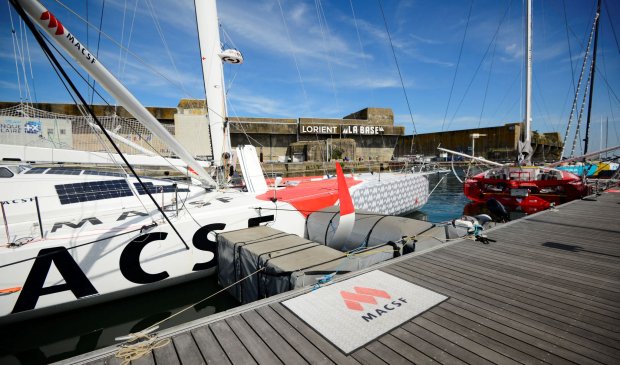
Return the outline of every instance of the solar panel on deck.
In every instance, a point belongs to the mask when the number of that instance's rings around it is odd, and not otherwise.
[[[125,174],[111,172],[99,171],[84,171],[83,175],[91,175],[104,176],[123,177],[127,175]]]
[[[33,168],[25,172],[25,174],[41,174],[46,170],[49,168]]]
[[[175,189],[173,185],[155,185],[151,182],[146,182],[144,183],[148,190],[151,194],[160,193],[162,192],[162,187],[164,193],[174,193]],[[146,195],[145,191],[142,187],[140,183],[134,183],[134,185],[140,196],[141,195]],[[178,188],[177,191],[180,192],[188,192],[191,191],[187,188]]]
[[[68,169],[56,168],[51,168],[46,174],[68,175],[81,175],[79,174],[83,171],[81,170]]]
[[[113,180],[111,181],[103,181],[55,185],[56,190],[62,205],[75,203],[109,199],[128,196],[134,196],[129,186],[125,180]]]

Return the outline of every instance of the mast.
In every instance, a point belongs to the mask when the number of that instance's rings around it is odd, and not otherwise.
[[[54,15],[39,2],[35,0],[15,0],[38,26],[66,52],[116,100],[132,115],[138,120],[152,133],[162,140],[167,146],[174,153],[190,167],[209,185],[216,185],[210,175],[173,136],[168,133],[159,122],[107,69]]]
[[[593,96],[595,76],[595,67],[597,55],[597,46],[598,40],[599,26],[600,22],[598,18],[597,19],[595,34],[594,46],[592,62],[591,73],[591,81],[589,98],[588,109],[588,114],[586,126],[586,133],[584,150],[584,154],[588,154],[589,134],[590,130],[591,114],[592,110]],[[600,13],[601,0],[598,0],[596,16],[599,17]]]
[[[531,163],[532,152],[531,145],[531,128],[532,118],[531,114],[532,78],[532,1],[528,0],[526,5],[527,19],[527,31],[526,36],[527,40],[526,53],[526,84],[525,107],[525,123],[523,140],[519,147],[519,165],[530,165]]]
[[[214,163],[219,166],[225,163],[222,157],[225,153],[231,154],[230,133],[228,129],[222,58],[218,55],[222,53],[219,31],[219,22],[215,0],[195,0],[195,6],[199,40],[204,84],[208,110],[208,119],[210,127],[211,141]]]

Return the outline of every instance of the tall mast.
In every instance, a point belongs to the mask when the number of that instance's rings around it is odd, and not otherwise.
[[[208,185],[216,185],[212,178],[181,144],[171,135],[165,129],[159,122],[106,68],[67,28],[38,1],[34,0],[15,0],[38,26],[67,53],[116,100],[133,116],[138,120],[152,133],[162,140],[167,146],[172,151],[199,175]]]
[[[586,134],[584,146],[584,154],[588,154],[589,137],[591,117],[592,110],[593,96],[595,76],[595,67],[597,55],[597,48],[598,38],[600,19],[598,19],[600,12],[601,0],[598,0],[596,16],[597,16],[597,20],[595,34],[594,46],[592,62],[591,73],[591,81],[589,98],[588,109],[588,114],[586,126]]]
[[[525,110],[526,123],[525,124],[525,135],[524,142],[526,147],[531,146],[531,134],[532,114],[531,110],[532,86],[532,15],[532,1],[528,0],[527,5],[527,50],[526,55],[527,59],[526,72],[526,87]]]
[[[527,43],[526,48],[526,84],[525,107],[525,119],[524,134],[522,142],[519,145],[519,158],[518,163],[521,165],[530,165],[532,151],[531,146],[531,128],[532,118],[531,114],[532,78],[532,4],[531,0],[528,0],[526,6],[526,17],[527,21],[526,32]]]
[[[230,134],[227,123],[226,102],[223,74],[223,62],[219,55],[222,51],[219,29],[219,22],[215,0],[195,0],[195,6],[200,48],[204,84],[208,110],[208,118],[210,127],[214,164],[223,165],[222,155],[231,152],[230,139]]]

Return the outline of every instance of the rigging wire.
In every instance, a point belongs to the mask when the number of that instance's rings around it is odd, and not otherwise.
[[[11,24],[11,30],[12,34],[11,36],[13,43],[14,55],[16,68],[16,72],[18,84],[19,93],[20,97],[20,104],[22,104],[23,99],[21,89],[21,83],[19,73],[19,69],[18,65],[17,56],[16,42],[17,38],[13,21],[11,9],[10,4],[11,3],[7,0],[7,5],[9,8],[9,12]]]
[[[364,52],[360,35],[354,10],[352,2],[352,0],[350,0],[350,3],[357,34],[363,59],[366,72],[371,95],[373,102],[373,106],[376,107],[376,104],[373,91],[372,84],[369,74],[366,59]]]
[[[312,117],[312,113],[309,101],[306,92],[298,64],[290,35],[287,24],[286,23],[283,11],[280,0],[278,0],[278,3],[281,14],[289,42],[290,48],[293,56],[297,71],[299,77],[303,92],[310,115],[310,117]]]
[[[164,218],[175,232],[188,251],[189,247],[183,238],[169,219],[165,213],[163,207],[160,207],[146,186],[142,181],[133,168],[128,162],[125,157],[109,135],[86,101],[79,92],[64,70],[47,45],[34,25],[30,20],[22,8],[21,5],[14,0],[9,0],[34,35],[44,52],[48,54],[50,58],[54,63],[83,105],[101,129],[102,133],[109,139],[117,152],[131,171],[154,204],[162,214]]]
[[[337,107],[339,115],[342,115],[338,99],[333,73],[328,51],[324,32],[323,27],[323,22],[319,8],[319,4],[320,0],[315,0],[315,5],[320,28],[323,42],[327,61],[333,88],[334,93]],[[325,21],[326,23],[326,18]]]
[[[59,4],[81,20],[86,23],[91,27],[99,32],[104,36],[131,55],[146,66],[163,78],[192,98],[196,100],[198,99],[182,87],[178,85],[149,64],[120,44],[112,38],[90,23],[76,13],[58,0],[54,0]]]
[[[519,71],[514,78],[512,83],[509,88],[504,95],[500,103],[487,123],[486,126],[490,126],[489,125],[499,110],[507,96],[509,95],[510,91],[519,77],[520,77],[522,73],[520,69]]]
[[[536,73],[532,73],[535,82],[545,109],[547,114],[547,117],[551,126],[553,126],[547,106],[540,87],[535,74]],[[545,121],[545,124],[548,130],[552,130],[556,132],[557,132],[557,127],[552,129],[551,129],[547,126]],[[540,112],[540,108],[539,111],[542,117],[543,114]],[[544,122],[544,116],[542,119],[543,119]]]
[[[478,124],[478,128],[480,128],[480,124],[482,119],[483,114],[489,87],[494,62],[494,58],[496,51],[497,44],[499,37],[499,32],[498,35],[495,39],[495,43],[490,66],[489,72],[489,76],[488,78],[484,97]],[[502,0],[502,6],[500,12],[500,25],[501,23],[501,19],[502,17],[505,0]],[[445,118],[444,121],[445,123]]]
[[[562,19],[566,24],[573,35],[574,39],[575,37],[576,39],[579,44],[581,48],[582,51],[584,47],[582,43],[582,42],[579,41],[579,39],[573,30],[568,23],[566,19],[562,17],[562,15],[557,8],[554,3],[553,0],[550,0],[552,4]],[[601,77],[611,91],[615,98],[619,104],[620,106],[620,99],[615,92],[611,87],[611,86],[607,80],[606,77]],[[598,66],[596,66],[597,71],[598,70]]]
[[[342,82],[343,78],[343,74],[341,65],[338,57],[338,53],[334,49],[334,43],[328,23],[326,17],[325,12],[321,0],[318,0],[318,2],[325,25],[330,42],[330,46],[334,55],[336,62],[335,62],[338,67],[341,82],[344,86],[350,108],[352,105],[350,95],[346,83]]]
[[[576,92],[574,80],[574,75],[575,71],[574,70],[572,57],[572,53],[570,45],[570,38],[568,26],[568,22],[566,22],[566,31],[568,47],[569,55],[569,60],[571,67],[571,73],[572,77],[571,77],[573,89],[575,89],[572,91]],[[564,16],[566,20],[567,18],[567,14],[566,9],[565,0],[563,0]]]
[[[490,42],[478,66],[459,104],[446,130],[448,130],[451,124],[454,120],[458,111],[470,89],[476,76],[482,65],[495,38],[497,37],[502,24],[511,6],[513,0],[511,0],[508,6],[507,10],[504,14],[495,32],[493,37]]]
[[[104,12],[105,2],[105,0],[103,0],[102,3],[102,7],[100,19],[100,24],[99,29],[102,29],[102,24]],[[101,37],[101,33],[99,33],[98,35],[97,50],[96,55],[97,59],[99,57],[99,53]],[[95,91],[96,84],[96,80],[93,80],[93,91]],[[95,96],[94,92],[90,101],[91,105],[93,104],[94,100],[94,94]],[[124,29],[124,22],[125,14],[124,12],[123,19],[123,31]]]
[[[463,38],[460,50],[456,68],[453,80],[445,113],[444,118],[442,123],[442,127],[441,131],[445,130],[444,129],[445,122],[449,108],[450,103],[459,67],[465,40],[472,11],[474,1],[472,0],[470,6],[469,14],[468,17]]]
[[[604,0],[605,6],[606,10],[607,8],[607,13],[610,25],[611,25],[613,35],[616,42],[617,48],[618,46],[618,50],[620,53],[620,43],[618,42],[618,38],[616,34],[615,29],[612,22],[610,14],[610,10],[607,3],[607,0]]]
[[[140,0],[136,0],[136,3],[134,8],[134,12],[132,17],[132,21],[129,34],[127,46],[126,48],[129,49],[132,37],[135,22],[135,18],[137,13],[137,8],[139,1]],[[119,76],[120,76],[119,80],[123,80],[127,63],[128,52],[125,52],[125,57],[123,61],[123,67],[122,72],[119,72]],[[119,52],[119,53],[122,52],[122,48]],[[120,64],[119,67],[120,69]]]
[[[400,69],[398,63],[394,47],[388,27],[382,5],[381,0],[378,0],[383,18],[386,29],[395,61],[396,65],[399,75],[404,94],[407,104],[413,127],[412,144],[411,143],[410,153],[412,152],[415,135],[417,135],[417,132],[415,124],[410,105],[407,95],[404,83]]]
[[[620,139],[616,126],[617,122],[614,115],[613,110],[613,106],[611,100],[611,96],[608,88],[608,91],[607,89],[609,101],[611,114],[612,114],[612,122],[614,129],[616,133],[616,139],[617,137],[616,144],[620,143]],[[601,51],[603,63],[603,68],[605,76],[607,76],[606,73],[606,68],[605,55],[603,37],[604,32],[601,32],[602,39],[601,40]]]
[[[163,44],[169,57],[183,90],[185,90],[185,87],[179,73],[168,46],[166,39],[165,39],[163,30],[160,24],[153,5],[151,0],[145,0],[145,2],[153,20],[156,28],[159,34]]]

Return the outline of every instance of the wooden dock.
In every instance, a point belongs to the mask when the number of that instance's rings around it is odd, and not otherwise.
[[[131,364],[181,365],[196,364],[518,364],[620,364],[620,193],[607,192],[598,197],[566,204],[553,211],[539,213],[488,231],[488,237],[498,241],[487,245],[469,240],[455,241],[430,251],[408,255],[373,267],[449,297],[446,301],[346,356],[286,308],[280,302],[309,291],[305,289],[287,293],[163,331],[159,337],[172,337],[172,343],[137,360]],[[117,348],[110,347],[64,361],[73,364],[121,364],[113,355]]]

